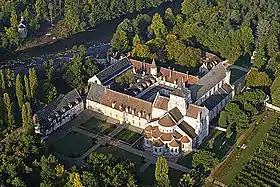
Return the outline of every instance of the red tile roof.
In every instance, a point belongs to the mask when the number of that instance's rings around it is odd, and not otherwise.
[[[160,70],[160,74],[164,77],[166,77],[166,81],[172,83],[174,83],[174,81],[177,81],[177,83],[181,82],[183,79],[183,83],[187,84],[186,83],[191,85],[196,83],[199,79],[197,76],[195,76],[187,74],[173,70],[166,68],[161,67]],[[145,70],[149,75],[150,71],[150,68],[154,66],[154,64],[152,63],[143,62],[132,59],[130,59],[131,62],[133,67],[136,71]],[[171,77],[170,75],[171,72]]]
[[[114,108],[121,111],[124,111],[127,106],[129,109],[129,113],[132,113],[132,110],[134,110],[134,115],[137,115],[138,117],[138,112],[141,112],[142,118],[146,118],[148,114],[149,115],[150,115],[152,110],[152,104],[149,102],[124,94],[108,89],[106,89],[101,99],[101,104],[105,105],[109,107],[112,107],[112,103],[114,103]]]
[[[183,143],[187,143],[191,141],[185,136],[180,140],[182,144]]]
[[[166,115],[158,121],[159,124],[164,127],[171,127],[176,125],[176,124],[171,118],[169,115]]]
[[[160,140],[154,140],[153,143],[154,146],[159,147],[161,147],[165,144]]]
[[[152,130],[152,126],[150,125],[148,125],[145,129],[146,132],[151,132]]]
[[[145,135],[145,138],[151,139],[149,138],[153,138],[152,137],[151,133],[145,133],[144,137]]]
[[[193,117],[191,118],[197,119],[199,114],[203,109],[202,107],[196,105],[190,104],[189,103],[187,111],[187,116],[189,117]]]
[[[155,127],[153,127],[152,132],[153,139],[154,138],[159,138],[161,135],[162,134],[159,130],[157,126]]]
[[[168,110],[168,106],[169,98],[162,96],[158,96],[155,101],[153,106],[156,108],[158,108],[164,110]]]
[[[163,141],[171,141],[173,138],[172,133],[162,133],[161,137],[159,138]]]
[[[162,68],[161,66],[160,70],[160,74],[161,73],[163,77],[165,77],[167,82],[174,83],[174,81],[177,81],[177,84],[183,81],[184,84],[188,84],[192,85],[196,83],[199,79],[198,77],[191,75],[190,75],[180,72],[166,68]]]
[[[176,140],[172,140],[169,144],[171,147],[179,147],[180,145]]]

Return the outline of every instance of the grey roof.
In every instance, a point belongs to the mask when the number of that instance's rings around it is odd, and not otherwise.
[[[190,87],[192,96],[192,100],[195,102],[205,94],[218,83],[226,77],[226,71],[227,71],[223,64],[224,63],[219,63],[215,68],[211,70],[204,76],[200,79],[198,81],[196,84]]]
[[[195,129],[188,124],[187,122],[183,121],[177,126],[186,133],[189,137],[193,139],[194,138],[198,135],[195,133]]]
[[[43,120],[44,122],[48,122],[48,117],[52,117],[53,116],[55,112],[61,113],[61,110],[64,108],[66,111],[69,110],[69,106],[68,105],[69,103],[73,105],[71,106],[75,106],[75,100],[77,100],[80,102],[78,103],[83,102],[81,97],[77,90],[75,89],[65,94],[67,95],[59,95],[56,100],[51,103],[45,107],[40,110],[36,113],[40,120]]]
[[[178,121],[181,120],[183,117],[182,113],[180,111],[177,107],[174,108],[169,111],[169,113],[176,122],[180,122]]]
[[[223,86],[212,95],[204,101],[201,105],[206,107],[209,110],[211,110],[221,102],[222,102],[223,99],[229,94],[233,91],[233,90],[230,85],[226,84],[223,85]]]
[[[187,96],[191,94],[191,91],[189,89],[182,86],[178,87],[170,93],[173,95],[175,95],[181,97],[185,97],[183,98],[189,97]]]
[[[87,99],[95,102],[100,103],[102,97],[104,93],[106,88],[104,86],[96,84],[97,83],[92,83],[88,93]]]
[[[107,82],[111,80],[121,73],[122,72],[131,67],[132,65],[128,59],[126,58],[123,59],[111,65],[103,70],[97,74],[96,73],[97,78],[101,81],[102,84]]]

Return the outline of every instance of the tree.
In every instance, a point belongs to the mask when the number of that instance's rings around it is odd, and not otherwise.
[[[161,17],[160,14],[157,13],[153,16],[151,25],[149,26],[149,30],[152,31],[153,35],[154,33],[156,38],[160,38],[164,39],[166,37],[167,33],[167,31],[166,26],[165,26]]]
[[[226,138],[229,139],[230,139],[231,135],[231,127],[230,123],[227,127],[226,132]]]
[[[128,34],[124,31],[120,29],[115,32],[111,41],[112,47],[120,51],[128,51],[130,49],[129,42],[127,35]]]
[[[198,168],[202,168],[206,171],[208,171],[214,168],[214,167],[218,162],[216,158],[215,159],[215,154],[208,151],[202,150],[200,150],[193,155],[192,166],[195,168],[200,167]]]
[[[269,86],[271,85],[271,81],[267,74],[264,72],[259,72],[257,69],[253,68],[252,68],[250,72],[247,76],[246,81],[246,85],[250,87],[258,87]]]
[[[13,113],[12,104],[10,100],[10,98],[8,94],[6,93],[4,93],[3,98],[4,107],[5,115],[5,121],[7,124],[9,129],[13,129],[15,126],[15,118]]]
[[[4,124],[5,120],[5,111],[4,107],[3,98],[1,94],[0,96],[0,124]]]
[[[25,89],[26,97],[28,101],[31,101],[31,92],[29,82],[27,75],[24,75],[24,79]]]
[[[26,131],[27,133],[29,126],[29,121],[27,115],[27,110],[25,104],[23,104],[21,108],[22,113],[21,117],[22,119],[22,123],[24,131]]]
[[[194,186],[195,182],[194,178],[189,174],[184,174],[180,180],[178,186],[181,187],[190,187]]]
[[[269,56],[272,57],[278,52],[279,52],[279,48],[277,36],[273,34],[272,35],[268,37],[267,46],[267,51]]]
[[[32,112],[30,104],[27,101],[24,105],[23,103],[22,110],[21,108],[22,112],[21,118],[22,116],[22,122],[23,128],[26,133],[29,133],[33,131],[34,127],[33,128],[32,117]]]
[[[98,66],[96,61],[89,58],[88,58],[85,63],[85,67],[87,75],[87,78],[89,78],[95,75],[99,70]]]
[[[265,64],[267,60],[265,56],[265,52],[263,48],[261,47],[259,47],[256,51],[253,56],[253,66],[257,68],[258,69],[262,68]]]
[[[271,96],[272,104],[276,106],[280,107],[280,88],[278,87],[272,94]]]
[[[30,88],[30,92],[32,100],[35,101],[37,100],[38,92],[38,79],[37,74],[35,68],[31,68],[30,70],[29,68],[29,76]]]
[[[17,48],[20,44],[20,38],[19,34],[16,29],[12,27],[8,28],[5,27],[5,34],[3,38],[2,39],[2,47],[7,50],[13,50]]]
[[[43,86],[44,94],[44,102],[48,104],[51,103],[55,98],[56,100],[57,95],[57,91],[55,87],[55,85],[54,87],[51,83],[45,82]]]
[[[16,78],[16,95],[18,100],[18,104],[19,108],[21,108],[24,102],[24,89],[22,83],[22,79],[20,74],[18,74]]]
[[[75,172],[71,173],[70,172],[69,179],[69,180],[67,184],[69,187],[80,187],[84,186],[82,185],[79,173]]]
[[[170,185],[170,183],[168,175],[168,165],[167,160],[163,157],[158,157],[157,159],[155,171],[155,175],[156,185],[160,187],[165,187]]]
[[[14,76],[14,71],[10,69],[7,69],[6,72],[6,79],[8,88],[11,88],[14,84],[14,78],[15,74]]]
[[[3,90],[7,89],[6,88],[6,83],[4,71],[1,69],[0,70],[0,88]]]
[[[270,88],[271,93],[273,94],[280,86],[280,76],[276,77],[276,78],[273,82]]]
[[[219,118],[218,123],[220,127],[224,127],[224,128],[228,126],[227,118],[228,114],[226,111],[222,111],[220,114]]]
[[[51,1],[48,5],[49,12],[50,16],[51,25],[53,25],[53,15],[54,5]]]
[[[12,11],[10,20],[11,26],[12,27],[16,29],[18,27],[18,23],[17,16],[16,12],[13,12]]]

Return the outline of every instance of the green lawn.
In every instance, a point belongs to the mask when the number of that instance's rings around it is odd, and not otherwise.
[[[261,142],[265,137],[267,132],[268,132],[270,127],[273,122],[275,122],[279,114],[271,112],[268,113],[268,118],[264,120],[264,122],[259,124],[255,129],[251,135],[246,141],[247,146],[246,150],[238,149],[235,154],[237,155],[236,158],[234,165],[230,168],[228,170],[225,174],[220,180],[224,183],[228,185],[230,185],[239,172],[243,169],[244,165],[249,161],[250,157],[259,146]]]
[[[65,156],[72,157],[72,158],[81,156],[84,153],[95,144],[95,140],[87,136],[77,132],[74,132],[72,131],[51,146],[51,150]]]
[[[246,72],[236,69],[231,69],[231,72],[230,83],[233,83],[240,78],[246,74]]]
[[[123,141],[127,142],[131,144],[133,143],[142,136],[141,134],[131,131],[127,129],[123,129],[122,131],[117,134],[114,138],[116,138]]]
[[[113,131],[116,127],[115,125],[100,120],[95,118],[90,118],[88,121],[81,125],[83,127],[88,130],[92,132],[105,134],[107,135]]]

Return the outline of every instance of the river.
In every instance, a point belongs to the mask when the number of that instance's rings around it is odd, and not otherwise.
[[[130,19],[134,18],[139,14],[147,14],[151,16],[157,12],[163,15],[166,8],[171,7],[173,10],[174,14],[180,12],[180,9],[182,0],[172,2],[166,2],[162,4],[156,8],[145,9],[140,12],[137,12],[123,16],[113,20],[98,25],[94,28],[87,31],[81,32],[64,39],[58,40],[54,43],[27,49],[23,51],[19,51],[9,57],[4,57],[3,61],[10,60],[23,59],[42,56],[43,55],[47,55],[54,54],[65,51],[65,49],[71,49],[73,46],[82,44],[88,47],[92,46],[99,43],[108,43],[111,39],[119,23],[120,23],[126,18]]]

